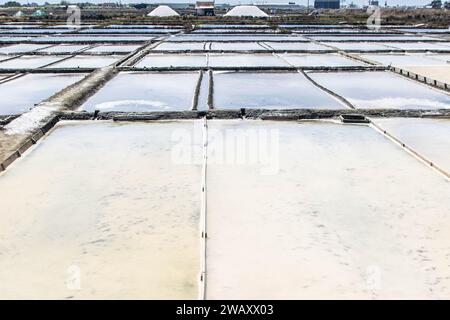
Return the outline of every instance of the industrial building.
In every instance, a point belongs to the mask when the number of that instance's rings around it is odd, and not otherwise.
[[[339,9],[340,7],[340,0],[315,0],[314,3],[314,8],[317,9]]]
[[[215,2],[213,1],[196,1],[195,8],[197,16],[214,16],[215,14],[214,10],[215,6]]]

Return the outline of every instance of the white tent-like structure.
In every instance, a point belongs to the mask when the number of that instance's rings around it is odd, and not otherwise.
[[[237,6],[233,8],[228,12],[224,15],[226,16],[245,17],[268,17],[268,15],[256,6],[247,6],[243,5],[241,6]]]
[[[22,17],[23,16],[23,12],[19,10],[19,11],[14,14],[14,17]]]
[[[164,5],[160,5],[149,13],[147,16],[156,17],[164,17],[175,16],[179,16],[179,14],[168,6]]]

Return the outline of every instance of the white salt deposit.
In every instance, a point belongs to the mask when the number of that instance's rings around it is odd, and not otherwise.
[[[146,15],[149,16],[160,17],[175,16],[179,16],[179,14],[168,6],[164,5],[160,5],[148,14]]]
[[[256,6],[236,6],[224,15],[227,16],[248,17],[268,17],[268,15]]]

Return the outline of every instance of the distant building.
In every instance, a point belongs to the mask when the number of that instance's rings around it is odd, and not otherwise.
[[[195,7],[196,12],[197,16],[214,16],[214,8],[215,6],[214,1],[197,1]]]
[[[369,3],[370,5],[375,6],[379,6],[379,1],[377,0],[370,0]]]
[[[339,9],[340,7],[340,0],[315,0],[314,4],[314,8],[317,9]]]

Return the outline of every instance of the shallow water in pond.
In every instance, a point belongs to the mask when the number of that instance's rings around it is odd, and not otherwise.
[[[58,45],[47,48],[39,50],[39,52],[43,52],[51,54],[54,53],[71,53],[84,49],[88,47],[88,45]]]
[[[438,60],[428,58],[426,55],[421,54],[397,55],[396,54],[388,55],[379,54],[367,55],[365,54],[360,57],[385,65],[402,66],[424,66],[445,65],[445,63]]]
[[[365,64],[342,56],[337,54],[283,54],[279,56],[283,58],[288,62],[294,66],[303,67],[317,67],[321,66],[325,67],[354,66],[364,66]]]
[[[450,298],[450,280],[446,276],[450,271],[449,242],[450,214],[450,185],[445,179],[422,164],[370,127],[316,122],[209,121],[208,128],[208,194],[207,299],[214,299],[390,299]],[[235,132],[245,136],[240,147],[231,143]],[[248,154],[238,154],[238,150],[253,150],[258,156],[251,161]],[[260,137],[259,144],[248,138],[253,136]],[[244,156],[238,163],[233,156]]]
[[[224,42],[213,42],[211,45],[211,50],[216,50],[229,51],[233,50],[240,51],[246,51],[257,50],[262,51],[267,50],[267,49],[263,47],[256,42],[228,42],[230,43]]]
[[[450,96],[446,94],[442,91],[433,89],[427,86],[388,72],[350,72],[328,73],[313,73],[308,73],[313,79],[323,86],[347,99],[358,108],[372,108],[376,109],[385,108],[412,109],[423,109],[450,108]]]
[[[391,43],[386,43],[388,46],[397,48],[403,50],[431,50],[450,51],[450,44],[449,42],[437,43],[412,42],[393,42]]]
[[[101,45],[87,50],[86,52],[89,53],[99,53],[118,52],[122,52],[126,53],[131,52],[139,48],[141,46],[137,45]]]
[[[2,287],[0,294],[1,299],[124,299],[196,299],[198,294],[199,258],[199,222],[201,165],[179,162],[172,153],[173,135],[181,132],[194,138],[177,142],[177,147],[193,149],[201,146],[201,125],[194,125],[193,121],[181,122],[120,124],[109,122],[60,123],[50,135],[0,176],[0,191],[2,195],[1,236],[0,280]]]
[[[2,47],[0,47],[0,54],[5,54],[24,53],[29,52],[44,48],[50,46],[48,45],[28,44],[17,44],[8,46]]]
[[[379,125],[404,143],[418,152],[443,169],[450,173],[450,119],[436,119],[414,118],[390,118],[388,119],[372,119]]]
[[[396,48],[389,47],[384,45],[380,43],[358,42],[326,42],[326,44],[337,48],[341,50],[368,51],[376,51],[380,50],[389,51],[394,51],[395,49]]]
[[[0,99],[0,114],[5,115],[22,113],[30,109],[36,104],[49,97],[68,86],[82,79],[86,75],[82,74],[29,74],[17,79],[0,84],[0,95],[3,99]],[[45,82],[45,86],[41,85]]]
[[[82,56],[80,55],[60,62],[50,66],[47,68],[98,68],[107,66],[112,64],[121,58],[117,56],[88,56],[90,55]]]
[[[216,67],[257,67],[259,66],[268,67],[289,66],[286,62],[271,54],[221,54],[217,53],[215,54],[209,54],[209,66]]]
[[[104,111],[160,111],[189,110],[192,105],[192,101],[198,77],[198,73],[194,72],[190,73],[156,73],[134,72],[122,72],[108,82],[96,93],[83,104],[82,109],[89,111],[99,110]]]
[[[150,68],[159,68],[182,67],[206,67],[207,60],[205,54],[150,54],[136,64],[135,67],[141,68],[145,67]]]
[[[312,51],[319,50],[317,51],[329,50],[333,50],[328,47],[311,42],[265,42],[265,44],[275,50],[301,50]]]
[[[256,108],[285,109],[302,108],[321,109],[346,109],[346,107],[333,97],[316,87],[301,74],[297,73],[250,73],[228,72],[216,72],[214,75],[214,108],[221,109]]]
[[[204,50],[205,43],[203,42],[179,42],[181,43],[175,42],[165,42],[160,44],[153,49],[151,50],[158,50],[177,51],[198,50]]]
[[[15,59],[10,60],[2,62],[0,62],[0,69],[32,69],[41,67],[51,63],[53,63],[62,59],[66,56],[38,56],[29,56],[22,56]]]

